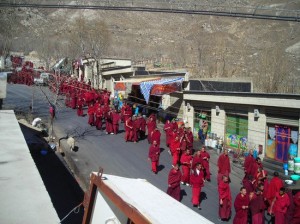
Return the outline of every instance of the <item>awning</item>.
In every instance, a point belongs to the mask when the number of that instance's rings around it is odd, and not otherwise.
[[[114,90],[119,91],[125,91],[130,87],[131,90],[131,85],[138,85],[142,82],[148,81],[159,80],[161,79],[157,77],[148,77],[146,78],[137,78],[127,79],[120,81],[114,81]]]
[[[164,79],[151,81],[145,82],[141,82],[140,87],[142,93],[147,103],[149,102],[150,94],[153,95],[159,95],[168,94],[176,91],[180,91],[182,87],[182,83],[184,79],[184,78],[179,77],[181,78],[171,79]]]

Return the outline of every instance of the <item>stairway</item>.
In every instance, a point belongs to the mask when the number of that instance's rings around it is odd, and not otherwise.
[[[289,177],[284,174],[283,165],[283,163],[269,158],[265,157],[262,162],[264,168],[268,173],[269,178],[273,177],[273,174],[275,171],[279,173],[279,177],[284,180],[287,179],[289,179]],[[293,174],[293,172],[289,172],[289,175]]]

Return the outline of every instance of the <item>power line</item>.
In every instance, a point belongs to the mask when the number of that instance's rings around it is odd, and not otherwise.
[[[251,7],[233,5],[227,6],[208,5],[184,2],[168,2],[164,3],[152,2],[128,1],[112,0],[98,2],[96,5],[94,1],[90,4],[85,4],[78,1],[75,5],[74,2],[68,4],[59,2],[50,4],[48,3],[17,3],[14,1],[7,1],[5,2],[1,2],[0,7],[25,8],[47,8],[70,9],[110,10],[113,11],[123,11],[146,12],[157,12],[168,13],[185,14],[208,15],[213,16],[236,17],[256,19],[277,20],[299,22],[300,20],[300,10],[275,9],[271,9],[263,6]],[[258,13],[258,11],[262,11],[264,13]]]

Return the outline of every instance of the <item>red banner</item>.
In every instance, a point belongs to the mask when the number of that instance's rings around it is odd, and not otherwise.
[[[151,92],[150,94],[153,95],[160,95],[167,94],[178,91],[181,91],[181,83],[177,82],[173,82],[175,83],[168,84],[162,85],[164,84],[156,84],[152,87]]]

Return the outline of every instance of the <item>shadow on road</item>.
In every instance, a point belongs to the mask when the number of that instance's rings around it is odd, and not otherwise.
[[[61,220],[74,208],[82,202],[84,197],[84,193],[81,189],[79,185],[74,177],[70,172],[64,165],[59,158],[52,149],[48,146],[47,142],[42,139],[34,138],[40,134],[40,133],[25,126],[21,125],[21,129],[24,135],[28,145],[30,152],[39,172],[47,190],[58,216]],[[82,205],[77,213],[72,212],[66,217],[62,223],[67,224],[76,224],[82,223],[83,215],[83,207]]]

